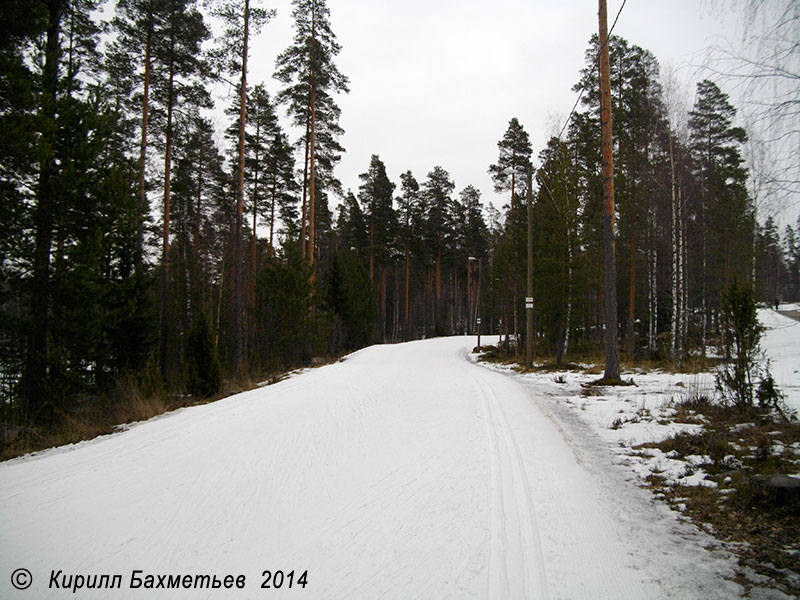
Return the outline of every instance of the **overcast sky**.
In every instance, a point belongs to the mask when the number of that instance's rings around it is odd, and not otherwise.
[[[597,31],[597,0],[329,0],[332,26],[342,48],[336,64],[350,80],[350,94],[338,97],[345,134],[341,140],[346,152],[336,170],[344,188],[357,193],[358,175],[367,169],[371,154],[380,154],[391,179],[398,184],[400,173],[410,169],[421,183],[436,164],[447,169],[455,182],[457,193],[470,183],[482,191],[483,199],[499,206],[508,199],[495,194],[486,168],[497,159],[497,144],[512,117],[517,117],[529,133],[536,157],[555,127],[561,128],[578,95],[570,89],[577,82],[590,36]],[[738,37],[736,17],[705,0],[627,0],[614,33],[652,52],[664,68],[675,68],[686,86],[687,102],[694,102],[694,86],[701,74],[692,66],[702,62],[705,49],[721,37]],[[276,55],[291,44],[294,33],[290,0],[264,0],[263,6],[277,8],[277,15],[253,41],[248,83],[264,82],[272,94],[280,87],[272,77]],[[609,28],[623,0],[608,0]]]

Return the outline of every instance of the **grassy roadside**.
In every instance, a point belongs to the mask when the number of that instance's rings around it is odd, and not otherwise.
[[[128,424],[146,420],[181,408],[211,403],[229,396],[281,381],[294,371],[286,370],[255,375],[251,374],[224,381],[221,390],[213,396],[203,397],[173,392],[165,388],[156,374],[139,380],[124,378],[116,382],[113,389],[103,395],[78,398],[69,409],[61,412],[57,421],[49,427],[37,426],[12,426],[0,423],[3,429],[0,439],[0,462],[33,452],[88,440],[116,432]],[[334,362],[341,357],[326,357],[322,360],[316,359],[309,368]]]
[[[673,509],[722,542],[739,557],[739,582],[747,589],[768,579],[775,588],[790,596],[800,596],[800,492],[782,479],[786,474],[800,474],[800,424],[796,421],[787,421],[772,413],[756,409],[746,412],[699,397],[686,400],[676,406],[675,421],[703,425],[698,432],[676,434],[660,442],[638,445],[634,449],[657,448],[670,458],[686,462],[686,471],[701,470],[706,474],[703,485],[680,485],[656,472],[647,477],[647,485]],[[778,486],[783,480],[789,487]]]

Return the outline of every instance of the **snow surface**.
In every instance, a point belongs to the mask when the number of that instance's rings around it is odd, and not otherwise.
[[[767,357],[770,361],[770,368],[778,388],[785,396],[785,402],[789,408],[800,413],[800,321],[791,318],[771,309],[758,309],[759,322],[766,328],[761,343]],[[781,311],[792,311],[800,315],[800,306],[796,305],[780,305]]]
[[[685,399],[704,395],[713,399],[716,395],[714,372],[690,374],[657,371],[643,372],[637,370],[624,372],[621,377],[634,380],[636,386],[599,388],[588,396],[582,386],[597,379],[597,375],[575,372],[517,374],[510,367],[490,365],[494,369],[516,377],[534,397],[540,398],[564,427],[567,422],[578,428],[580,437],[593,436],[613,455],[612,461],[628,467],[642,483],[648,475],[657,474],[671,484],[716,486],[697,465],[705,462],[701,456],[694,461],[677,460],[655,448],[637,448],[638,445],[662,441],[680,432],[697,432],[703,425],[671,422],[675,404]],[[764,308],[758,310],[758,316],[765,329],[761,344],[765,357],[770,360],[771,371],[789,409],[800,415],[800,322],[773,310]],[[780,311],[798,311],[799,305],[780,305]]]
[[[210,404],[181,410],[110,436],[0,464],[0,598],[62,598],[73,593],[46,588],[51,570],[72,574],[123,574],[123,590],[80,590],[79,598],[243,598],[552,599],[733,598],[743,591],[731,580],[736,560],[726,552],[703,549],[714,542],[644,491],[581,409],[559,400],[562,383],[500,373],[473,363],[468,354],[475,338],[456,337],[363,349],[340,362]],[[245,590],[126,590],[133,568],[148,574],[243,574],[248,578]],[[263,570],[309,571],[306,588],[261,590],[261,574]],[[637,436],[628,426],[609,430],[615,407],[590,397],[605,434]],[[33,587],[19,592],[10,587],[9,573],[23,566],[33,574]]]

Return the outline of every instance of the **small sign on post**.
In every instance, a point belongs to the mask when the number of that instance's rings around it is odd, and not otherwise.
[[[476,321],[477,323],[477,345],[480,350],[480,345],[481,325],[481,319],[479,316]]]

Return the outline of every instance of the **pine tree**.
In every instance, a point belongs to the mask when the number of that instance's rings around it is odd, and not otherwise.
[[[444,333],[442,293],[442,277],[443,259],[450,246],[451,241],[453,200],[451,195],[456,187],[448,172],[440,166],[436,166],[432,171],[428,173],[427,179],[423,185],[424,211],[427,216],[424,235],[425,242],[433,256],[433,284],[434,293],[432,311],[432,323],[434,331],[438,334]]]
[[[234,371],[238,372],[242,369],[244,360],[243,339],[243,323],[244,315],[242,263],[245,157],[246,105],[249,41],[249,37],[258,33],[261,27],[275,15],[275,11],[250,6],[250,0],[221,0],[211,13],[223,21],[225,29],[220,44],[211,55],[220,63],[223,72],[239,76],[239,129],[237,155],[236,205],[233,236],[232,311],[232,340],[233,346],[232,359]]]
[[[30,340],[34,331],[27,326],[27,308],[26,279],[30,266],[30,206],[38,202],[35,194],[37,171],[37,98],[33,72],[34,66],[26,57],[30,49],[46,28],[48,14],[45,2],[10,0],[0,5],[0,129],[3,133],[0,139],[0,220],[2,231],[0,238],[0,371],[3,375],[0,385],[0,418],[7,422],[25,410],[22,405],[26,399],[34,410],[41,396],[33,385],[27,386],[28,395],[17,404],[19,379],[24,369],[37,366],[31,364],[32,355],[25,357],[26,335]]]
[[[385,166],[378,155],[372,155],[368,171],[358,175],[362,183],[359,189],[359,198],[365,209],[365,215],[368,225],[370,251],[369,256],[369,271],[370,279],[374,285],[376,261],[379,268],[385,267],[389,257],[394,235],[395,216],[392,204],[395,184],[390,181],[387,175]]]
[[[400,230],[399,239],[404,255],[403,328],[403,339],[408,340],[412,337],[410,317],[411,313],[410,297],[411,261],[413,252],[415,259],[419,252],[419,238],[424,222],[424,216],[420,186],[410,170],[400,175],[401,185],[401,194],[398,198],[398,222]]]
[[[488,170],[493,179],[495,192],[511,191],[510,203],[511,211],[513,212],[517,195],[523,196],[525,192],[526,173],[531,164],[532,150],[528,134],[516,118],[512,118],[503,137],[498,143],[499,154],[497,163],[490,166]]]
[[[777,227],[773,218],[769,216],[763,226],[758,227],[756,248],[757,298],[771,305],[778,301],[782,295],[784,281],[786,274],[780,238]]]
[[[137,273],[143,269],[145,226],[149,212],[146,177],[147,167],[148,134],[150,125],[150,96],[154,43],[158,36],[157,29],[162,29],[165,9],[165,3],[161,0],[120,0],[117,5],[115,17],[112,21],[112,27],[118,34],[114,50],[119,57],[130,69],[141,61],[143,71],[140,128],[139,173],[138,191],[139,195],[139,221],[135,262]]]
[[[363,212],[356,197],[351,193],[347,194],[340,206],[337,222],[337,227],[340,249],[349,251],[359,258],[363,265],[368,264],[370,243],[368,230]]]
[[[193,85],[191,80],[200,70],[199,56],[201,43],[210,36],[201,14],[195,7],[194,0],[169,0],[164,7],[163,29],[155,31],[152,50],[154,62],[153,85],[154,98],[164,110],[166,117],[162,130],[164,138],[164,162],[161,272],[160,329],[159,363],[162,376],[166,377],[170,370],[169,357],[169,334],[170,312],[169,296],[170,212],[173,152],[175,137],[175,114],[183,99],[193,96],[198,104],[203,104],[206,95],[203,89]]]
[[[479,191],[473,185],[469,185],[460,192],[459,197],[454,206],[455,244],[455,256],[457,272],[465,271],[465,283],[464,294],[459,294],[456,310],[458,317],[455,321],[464,326],[459,328],[466,333],[474,331],[477,314],[477,295],[476,282],[473,274],[474,268],[473,264],[485,257],[487,252],[487,230],[483,215]],[[465,309],[462,316],[462,307]]]
[[[689,113],[690,148],[700,186],[698,235],[701,239],[699,275],[701,287],[702,349],[704,355],[709,315],[718,308],[722,292],[726,289],[732,274],[732,260],[736,258],[737,242],[741,241],[742,223],[750,223],[747,214],[750,208],[745,184],[747,176],[739,149],[746,139],[744,130],[732,124],[736,111],[730,104],[727,96],[711,81],[705,80],[697,84],[697,96],[693,110]],[[749,260],[739,264],[749,264]]]
[[[313,267],[315,262],[317,196],[327,188],[338,189],[339,185],[333,176],[333,167],[343,151],[337,140],[343,131],[338,124],[340,111],[333,98],[334,93],[348,92],[348,81],[333,62],[340,49],[330,25],[330,12],[324,0],[293,0],[295,27],[294,43],[277,57],[275,78],[285,85],[277,97],[279,103],[286,105],[295,125],[306,130],[302,142],[305,152],[303,171],[303,197],[301,223],[302,253]]]
[[[245,133],[245,164],[244,181],[246,196],[245,209],[252,213],[251,245],[251,286],[250,305],[254,301],[256,272],[257,268],[257,231],[260,217],[266,220],[270,230],[267,253],[271,255],[274,251],[274,240],[276,203],[288,201],[287,195],[294,189],[293,167],[294,163],[290,148],[278,120],[274,103],[262,83],[247,94],[248,116]],[[240,109],[238,100],[225,112],[234,117],[234,121],[226,132],[226,138],[237,142],[240,129],[239,121]]]
[[[384,164],[377,155],[372,155],[368,171],[358,175],[362,182],[359,191],[359,198],[365,209],[365,218],[367,222],[369,238],[369,275],[371,283],[378,290],[381,325],[380,329],[382,338],[386,340],[387,290],[388,269],[394,247],[397,227],[396,215],[393,206],[393,193],[396,186],[388,178]]]

